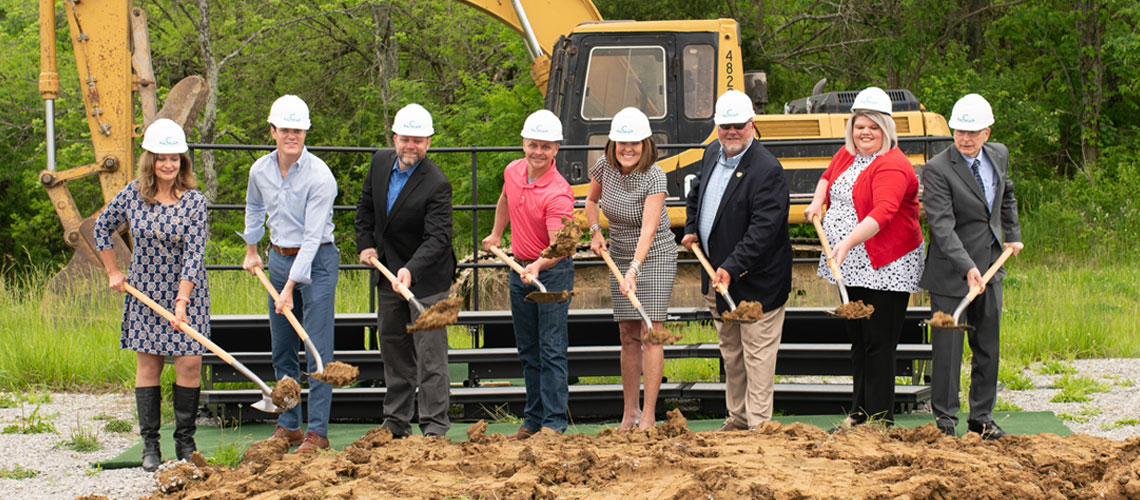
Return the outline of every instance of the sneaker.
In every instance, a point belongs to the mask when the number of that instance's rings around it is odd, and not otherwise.
[[[314,432],[310,431],[305,434],[303,441],[300,446],[296,449],[294,453],[302,453],[319,449],[329,449],[329,442],[327,438]]]

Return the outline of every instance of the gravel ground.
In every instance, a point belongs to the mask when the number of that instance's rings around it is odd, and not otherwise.
[[[128,433],[114,433],[104,430],[107,416],[135,423],[133,394],[88,395],[82,394],[52,394],[50,402],[39,404],[38,415],[55,426],[56,433],[30,434],[0,434],[0,475],[16,466],[38,471],[38,476],[27,479],[0,479],[0,490],[4,498],[37,499],[71,499],[81,495],[96,494],[123,500],[149,496],[153,489],[153,477],[140,469],[94,470],[88,464],[114,457],[137,442],[137,425]],[[1078,370],[1078,375],[1090,377],[1110,387],[1109,391],[1090,394],[1092,401],[1081,403],[1053,403],[1048,401],[1061,391],[1055,384],[1060,375],[1039,375],[1043,365],[1037,363],[1023,371],[1033,384],[1034,389],[1016,390],[1001,388],[999,398],[1029,411],[1052,411],[1059,415],[1066,414],[1079,418],[1064,422],[1074,433],[1085,433],[1117,440],[1140,435],[1140,425],[1122,425],[1117,423],[1124,419],[1140,420],[1140,359],[1075,360],[1069,364]],[[60,443],[70,438],[78,427],[95,433],[103,448],[93,452],[81,453],[62,447]],[[0,409],[0,428],[12,425],[19,417],[29,415],[36,407],[35,403],[19,403],[18,395],[0,393],[0,399],[17,399],[16,407]]]

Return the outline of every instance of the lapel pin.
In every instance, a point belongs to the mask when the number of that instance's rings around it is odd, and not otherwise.
[[[736,172],[736,177],[738,178],[742,177],[743,173],[741,172]]]

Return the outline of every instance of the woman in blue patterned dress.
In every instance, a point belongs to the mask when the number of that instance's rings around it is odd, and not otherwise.
[[[112,289],[125,293],[125,283],[129,283],[175,314],[177,321],[186,323],[209,337],[209,302],[207,278],[204,266],[204,250],[207,237],[205,197],[197,188],[183,129],[173,121],[161,118],[149,126],[144,137],[142,154],[138,163],[138,178],[116,195],[96,220],[94,231],[96,244]],[[140,431],[143,441],[142,463],[144,470],[154,471],[161,462],[159,439],[161,390],[160,378],[166,356],[173,356],[177,379],[173,387],[173,403],[176,427],[174,434],[176,456],[186,460],[196,449],[194,437],[199,396],[201,357],[205,347],[132,296],[126,295],[122,327],[121,348],[138,352],[135,388]],[[118,270],[113,247],[113,234],[124,222],[129,224],[133,247],[128,277]]]

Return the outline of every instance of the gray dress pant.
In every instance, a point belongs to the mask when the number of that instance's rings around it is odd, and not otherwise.
[[[412,433],[410,422],[418,403],[418,422],[422,433],[444,435],[451,428],[448,414],[450,384],[448,366],[448,345],[446,328],[408,333],[405,327],[419,316],[419,311],[384,282],[378,288],[378,315],[380,331],[380,348],[384,366],[386,393],[383,404],[383,426],[399,438]],[[426,297],[417,297],[426,308],[447,298],[447,291]]]
[[[984,290],[964,311],[960,320],[977,328],[968,332],[932,328],[931,332],[933,352],[932,395],[932,410],[936,422],[948,420],[956,426],[958,420],[956,415],[960,407],[959,391],[960,387],[960,368],[963,352],[963,338],[967,335],[972,354],[968,422],[981,424],[993,421],[991,414],[996,401],[1000,342],[1000,317],[1002,298],[1002,283],[991,281]],[[963,298],[931,293],[932,310],[951,314]]]

